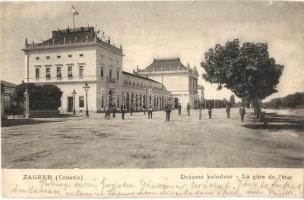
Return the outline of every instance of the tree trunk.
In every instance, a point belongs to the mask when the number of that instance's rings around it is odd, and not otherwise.
[[[254,98],[253,99],[253,104],[254,110],[254,114],[256,114],[257,119],[260,119],[261,115],[260,100],[260,99],[256,97]]]

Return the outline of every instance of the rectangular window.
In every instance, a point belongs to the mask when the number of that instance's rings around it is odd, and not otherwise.
[[[111,80],[112,76],[112,71],[113,70],[109,69],[109,77]]]
[[[58,54],[57,58],[61,58],[60,54],[59,56]]]
[[[62,77],[62,72],[61,67],[57,67],[57,79],[61,79]]]
[[[117,80],[119,80],[119,71],[117,71]]]
[[[82,52],[81,54],[79,54],[80,57],[84,57],[83,56]]]
[[[100,76],[103,77],[104,73],[103,67],[101,67],[100,72]]]
[[[51,70],[48,66],[46,69],[46,79],[49,80],[51,79]]]
[[[82,108],[84,107],[84,96],[79,96],[79,107]]]
[[[70,54],[67,56],[71,58],[73,56]]]
[[[38,68],[35,69],[35,75],[37,81],[40,77],[40,69]]]
[[[84,70],[83,66],[79,66],[79,78],[82,79],[83,77],[83,72]]]
[[[68,66],[68,79],[72,79],[73,77],[72,66]]]
[[[39,60],[39,57],[36,57],[36,60]]]

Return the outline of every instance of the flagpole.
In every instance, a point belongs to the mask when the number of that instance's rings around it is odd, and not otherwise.
[[[73,26],[75,32],[75,21],[74,20],[75,14],[73,12]]]

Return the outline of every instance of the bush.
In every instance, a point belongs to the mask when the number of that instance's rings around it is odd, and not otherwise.
[[[264,103],[264,106],[267,108],[272,108],[276,109],[281,108],[297,108],[304,107],[304,93],[297,93],[289,95],[288,95],[285,97],[281,98],[277,98],[273,99],[269,102]]]
[[[25,101],[24,96],[25,89],[28,88],[28,93],[30,94],[29,99],[30,106],[30,110],[52,110],[57,109],[60,105],[60,99],[62,95],[62,92],[57,86],[48,84],[44,85],[36,85],[32,83],[28,84],[23,83],[19,85],[18,85],[15,92],[14,99],[17,103],[17,107],[19,108],[23,108],[24,102]],[[20,109],[15,109],[18,110]]]

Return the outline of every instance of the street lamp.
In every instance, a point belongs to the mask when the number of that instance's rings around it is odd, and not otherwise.
[[[25,101],[25,118],[29,118],[30,109],[29,108],[29,68],[30,56],[30,52],[26,49],[28,46],[27,38],[26,37],[25,43],[25,47],[24,51],[27,57],[27,81],[26,88],[24,93]]]
[[[151,97],[152,93],[152,89],[150,87],[148,90],[149,99],[148,103],[149,101],[149,105],[148,105],[150,109],[150,107],[152,104],[153,106],[152,101],[152,95]]]
[[[73,97],[73,115],[77,114],[76,113],[75,108],[75,97],[77,93],[76,94],[75,88],[72,93]]]
[[[89,117],[88,104],[88,91],[90,87],[89,87],[87,82],[86,82],[84,87],[83,87],[85,91],[86,95],[86,117]]]
[[[29,93],[27,88],[26,88],[24,93],[25,101],[25,118],[29,118]],[[27,86],[28,88],[28,83]]]

